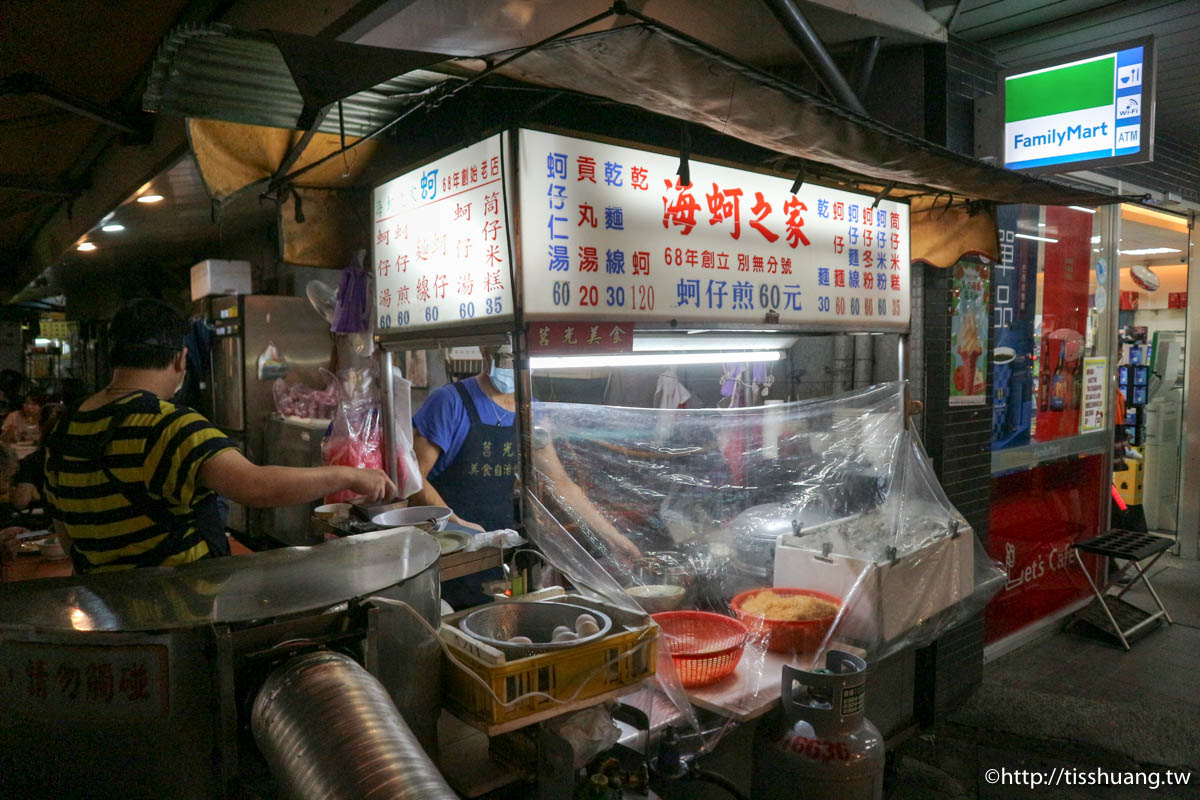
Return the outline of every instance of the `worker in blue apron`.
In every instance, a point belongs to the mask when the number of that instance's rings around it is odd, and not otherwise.
[[[413,418],[414,448],[423,482],[422,488],[410,497],[410,505],[439,505],[452,509],[450,521],[471,529],[487,531],[513,527],[516,521],[513,497],[514,484],[519,471],[517,428],[515,424],[515,380],[511,345],[483,347],[484,369],[477,375],[438,388],[426,400]],[[504,578],[500,568],[494,568],[443,583],[442,596],[455,610],[484,603],[491,598],[481,589],[484,583]]]

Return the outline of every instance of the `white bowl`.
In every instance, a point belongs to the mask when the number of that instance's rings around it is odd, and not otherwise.
[[[630,587],[626,590],[629,595],[635,598],[647,612],[652,614],[676,610],[682,605],[685,598],[686,591],[684,587],[670,584],[649,584],[647,585]]]
[[[53,537],[49,537],[38,541],[37,544],[40,555],[45,558],[53,560],[61,560],[68,557],[65,551],[57,539]]]
[[[317,506],[313,511],[313,516],[326,520],[347,517],[351,515],[351,507],[349,503],[333,503]]]
[[[438,506],[417,506],[389,510],[371,518],[372,523],[383,528],[390,528],[408,526],[416,526],[438,531],[444,529],[452,513],[449,508]]]

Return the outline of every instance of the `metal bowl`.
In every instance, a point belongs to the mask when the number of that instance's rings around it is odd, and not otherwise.
[[[440,531],[445,528],[451,514],[451,509],[440,506],[414,506],[389,510],[372,517],[370,522],[382,528],[389,528],[409,526],[418,527],[429,532]]]
[[[499,650],[508,656],[525,657],[564,649],[596,640],[608,635],[612,627],[612,621],[605,613],[584,606],[554,602],[501,602],[488,605],[469,614],[460,621],[460,626],[465,633]],[[594,634],[567,642],[550,642],[554,629],[561,625],[574,630],[576,618],[583,613],[594,617],[600,630]],[[508,641],[512,636],[525,636],[533,640],[533,644],[513,644]]]

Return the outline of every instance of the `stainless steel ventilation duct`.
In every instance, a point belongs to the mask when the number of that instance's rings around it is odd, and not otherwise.
[[[293,657],[270,673],[254,702],[251,720],[253,736],[279,784],[282,796],[298,799],[351,800],[381,799],[396,800],[458,800],[425,752],[378,680],[352,659],[332,651],[315,651]]]

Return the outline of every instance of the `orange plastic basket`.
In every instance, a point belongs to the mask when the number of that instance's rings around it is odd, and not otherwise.
[[[806,655],[815,652],[825,638],[841,607],[841,599],[832,595],[814,590],[794,588],[769,588],[750,590],[737,595],[731,600],[730,605],[735,614],[745,623],[754,636],[764,638],[768,649],[774,652],[791,653],[797,655]],[[838,607],[838,611],[826,617],[811,620],[795,621],[771,620],[745,611],[742,607],[745,602],[761,591],[772,591],[779,595],[806,595],[830,602]]]
[[[714,613],[685,610],[655,614],[651,616],[659,626],[669,648],[675,668],[684,687],[696,687],[716,682],[732,674],[741,658],[747,634],[747,627],[737,619]]]

